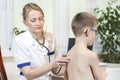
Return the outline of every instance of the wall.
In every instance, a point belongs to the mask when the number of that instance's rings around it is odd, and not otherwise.
[[[86,9],[86,0],[70,0],[69,3],[69,37],[74,37],[73,33],[71,29],[71,22],[75,14],[79,13],[77,12],[85,11]]]
[[[107,75],[106,80],[120,80],[120,67],[115,67],[117,68],[108,68],[107,71]]]

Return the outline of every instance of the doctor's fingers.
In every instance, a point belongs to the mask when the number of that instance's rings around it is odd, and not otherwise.
[[[60,63],[69,63],[70,59],[69,59],[66,57],[58,57],[60,58],[56,58],[55,62]]]
[[[64,57],[65,58],[61,57],[60,58],[56,58],[53,62],[52,61],[53,65],[52,64],[53,68],[58,67],[66,66],[67,64],[67,62],[68,64],[70,60],[68,60],[68,59]]]

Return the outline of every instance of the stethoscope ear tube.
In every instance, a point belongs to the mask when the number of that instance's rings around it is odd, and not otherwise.
[[[54,51],[50,52],[48,48],[44,45],[45,41],[45,39],[43,40],[43,44],[40,44],[40,43],[37,38],[36,40],[41,47],[41,45],[49,52],[47,54],[49,58],[49,64],[50,62],[50,55],[53,55],[55,52]]]

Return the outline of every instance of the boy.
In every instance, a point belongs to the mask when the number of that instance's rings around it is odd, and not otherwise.
[[[75,44],[69,51],[67,56],[70,57],[71,61],[68,63],[66,72],[65,73],[65,80],[67,77],[67,80],[104,80],[104,78],[101,72],[100,66],[99,65],[99,61],[96,53],[88,49],[87,46],[93,45],[92,44],[93,42],[97,32],[98,22],[98,20],[92,15],[86,12],[81,12],[74,16],[73,20],[72,21],[72,29],[75,36]]]

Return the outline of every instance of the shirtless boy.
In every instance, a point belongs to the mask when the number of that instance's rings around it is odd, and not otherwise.
[[[76,14],[73,19],[72,22],[72,29],[75,36],[75,44],[69,51],[67,56],[70,57],[71,61],[68,64],[67,69],[65,75],[65,79],[66,79],[66,75],[68,79],[66,80],[101,80],[105,80],[103,76],[99,65],[99,61],[96,53],[88,49],[87,46],[93,45],[92,44],[96,35],[97,30],[98,26],[98,20],[92,15],[86,12],[82,12],[77,14]]]

